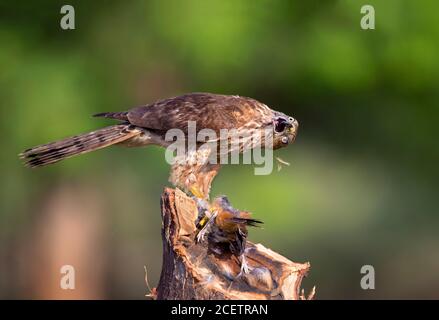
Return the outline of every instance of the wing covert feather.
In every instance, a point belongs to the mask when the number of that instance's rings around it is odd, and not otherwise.
[[[215,130],[218,134],[220,129],[230,129],[243,127],[251,122],[262,125],[270,123],[272,115],[272,111],[265,105],[251,98],[203,93],[194,93],[163,100],[149,105],[137,107],[128,111],[127,116],[130,123],[142,127],[164,131],[174,128],[178,128],[187,133],[187,129],[188,121],[196,121],[197,131],[207,128]]]

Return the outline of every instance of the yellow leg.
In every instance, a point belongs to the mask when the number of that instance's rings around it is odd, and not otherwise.
[[[200,224],[203,222],[201,229],[199,229],[197,233],[196,238],[197,243],[202,242],[204,239],[205,235],[208,230],[209,226],[213,223],[214,223],[216,217],[218,213],[217,211],[214,211],[210,217],[205,216],[201,219]]]
[[[205,216],[203,216],[199,222],[197,227],[200,229],[202,229],[206,224],[209,220],[209,218],[206,214]]]
[[[204,193],[199,189],[197,185],[192,185],[189,189],[190,192],[196,197],[200,199],[204,199],[205,197]]]
[[[198,198],[197,202],[199,207],[203,208],[203,215],[197,225],[198,231],[196,236],[197,242],[203,241],[206,232],[207,232],[209,225],[213,223],[217,214],[217,208],[211,205],[206,201],[204,193],[199,189],[198,185],[193,184],[189,187],[189,191],[197,198]]]

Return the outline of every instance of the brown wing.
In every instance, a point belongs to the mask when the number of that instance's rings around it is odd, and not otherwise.
[[[196,121],[197,131],[206,128],[215,130],[218,134],[220,129],[237,129],[246,126],[251,125],[255,128],[266,125],[271,123],[273,111],[263,104],[253,99],[244,97],[221,95],[206,93],[192,93],[173,98],[162,100],[152,104],[131,109],[126,114],[127,119],[131,124],[146,128],[166,131],[170,129],[177,128],[187,133],[187,129],[188,121]]]

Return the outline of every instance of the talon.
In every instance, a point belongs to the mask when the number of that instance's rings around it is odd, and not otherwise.
[[[246,259],[245,258],[244,253],[241,257],[241,269],[238,275],[237,274],[237,278],[241,277],[244,274],[249,274],[251,270],[251,269],[247,263]]]
[[[196,238],[196,242],[199,243],[203,241],[204,239],[205,234],[207,230],[208,229],[204,228],[203,229],[199,231]]]
[[[197,243],[199,243],[204,240],[204,237],[210,225],[214,222],[216,217],[218,213],[219,212],[215,211],[211,214],[213,215],[207,216],[207,215],[201,219],[199,223],[202,228],[198,233],[196,237]]]

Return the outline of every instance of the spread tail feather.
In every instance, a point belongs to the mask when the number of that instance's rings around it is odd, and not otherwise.
[[[255,227],[259,227],[259,226],[264,223],[260,220],[255,219],[251,218],[234,217],[230,218],[231,221],[237,224],[249,226]]]
[[[31,167],[39,167],[54,163],[73,156],[96,150],[124,141],[140,134],[142,132],[133,126],[126,124],[120,124],[106,127],[95,131],[71,137],[58,141],[34,147],[26,150],[19,155],[23,160],[26,166]]]

